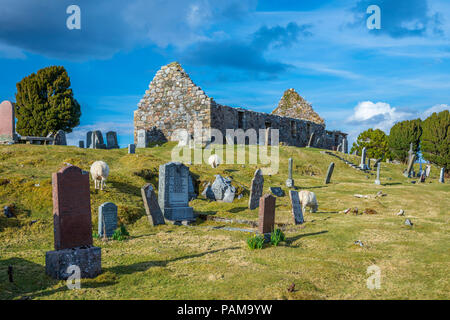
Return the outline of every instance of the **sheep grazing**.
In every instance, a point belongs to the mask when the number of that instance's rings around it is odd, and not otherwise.
[[[318,209],[318,204],[317,202],[316,195],[312,192],[304,190],[299,192],[299,198],[300,202],[302,205],[302,211],[305,212],[307,206],[308,207],[309,207],[311,213],[315,213]]]
[[[212,168],[217,168],[221,163],[220,157],[216,154],[212,155],[211,155],[208,160],[209,166],[210,164]]]
[[[98,189],[98,185],[100,185],[100,189],[103,190],[103,187],[106,187],[106,183],[105,183],[108,177],[109,173],[109,167],[105,162],[101,161],[95,161],[91,166],[90,171],[92,178],[94,181],[95,189]]]

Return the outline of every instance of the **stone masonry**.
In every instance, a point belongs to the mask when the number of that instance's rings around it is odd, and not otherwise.
[[[305,147],[308,143],[310,136],[314,131],[314,140],[311,146],[330,150],[341,144],[348,134],[337,131],[325,131],[325,123],[306,101],[292,89],[287,90],[283,96],[278,107],[270,114],[252,111],[240,108],[235,108],[218,104],[211,98],[207,96],[201,88],[195,85],[188,75],[178,63],[174,62],[161,68],[156,74],[138,105],[138,109],[134,113],[134,139],[137,144],[137,130],[145,130],[149,143],[180,140],[174,134],[175,129],[186,129],[192,137],[194,133],[194,123],[201,123],[203,129],[215,128],[221,131],[225,139],[227,129],[255,129],[258,136],[260,129],[279,129],[279,142],[292,146]],[[221,141],[214,141],[221,144]]]

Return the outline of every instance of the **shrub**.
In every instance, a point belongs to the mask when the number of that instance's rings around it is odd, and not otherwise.
[[[279,243],[285,241],[286,238],[285,237],[284,233],[279,229],[275,229],[271,234],[271,244],[275,246],[278,246]]]
[[[417,153],[419,150],[419,146],[422,133],[421,122],[420,118],[415,120],[409,120],[396,123],[391,129],[388,138],[388,146],[394,159],[404,162],[407,162],[408,158],[408,152],[410,148],[410,144],[413,143],[413,151]]]
[[[247,243],[248,247],[252,250],[257,249],[262,249],[264,242],[264,236],[260,235],[255,235],[247,239]]]
[[[112,238],[113,240],[122,241],[129,237],[129,234],[124,225],[122,225],[114,231]]]

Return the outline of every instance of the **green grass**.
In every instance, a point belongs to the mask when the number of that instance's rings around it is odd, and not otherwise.
[[[136,155],[128,155],[126,150],[94,150],[72,147],[17,145],[0,147],[0,206],[14,204],[17,218],[7,219],[0,215],[0,299],[17,299],[28,297],[35,299],[450,299],[450,283],[448,272],[450,268],[449,184],[438,184],[439,168],[433,167],[430,179],[424,184],[412,184],[402,175],[403,165],[381,163],[381,187],[374,184],[375,176],[356,171],[334,157],[322,154],[316,149],[280,147],[280,174],[265,177],[265,192],[272,186],[281,186],[286,193],[285,197],[276,199],[276,222],[286,236],[286,241],[276,246],[266,246],[261,250],[249,250],[246,241],[252,234],[210,228],[218,225],[251,229],[251,226],[199,220],[191,227],[168,225],[153,227],[148,224],[139,189],[148,182],[158,185],[158,176],[153,174],[159,165],[169,161],[173,144],[169,143],[159,147],[137,150]],[[111,168],[105,191],[95,191],[91,181],[91,198],[93,231],[97,230],[98,205],[110,201],[118,206],[120,223],[124,223],[131,237],[122,241],[94,239],[95,245],[102,248],[102,274],[94,279],[82,280],[80,290],[68,290],[64,281],[57,281],[45,276],[45,252],[53,249],[53,235],[51,173],[58,170],[67,162],[87,170],[95,160],[105,160]],[[285,181],[287,177],[287,160],[290,156],[294,159],[294,179],[297,187],[316,192],[319,205],[318,213],[305,213],[305,225],[294,226]],[[200,198],[189,203],[197,213],[212,214],[220,217],[258,221],[258,210],[248,210],[248,192],[244,192],[244,197],[231,204],[212,202]],[[213,181],[215,173],[232,177],[234,185],[249,188],[256,165],[221,165],[216,170],[206,165],[190,165],[191,170],[200,182]],[[381,290],[369,290],[366,285],[368,267],[375,264],[381,268]],[[348,207],[358,207],[360,212],[368,208],[376,210],[377,215],[358,215],[338,213]],[[322,184],[330,161],[336,164],[330,185]],[[387,197],[360,199],[353,194],[374,195],[381,189]],[[7,266],[13,265],[15,282],[8,283]],[[415,223],[411,229],[403,224],[407,217]],[[286,291],[292,282],[296,284],[294,293]],[[394,216],[401,209],[405,210],[405,217]],[[347,155],[355,164],[360,160],[355,156]],[[362,240],[364,247],[354,245],[355,240]]]

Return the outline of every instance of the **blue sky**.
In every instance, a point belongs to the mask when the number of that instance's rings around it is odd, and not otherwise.
[[[450,109],[450,0],[316,0],[312,1],[266,0],[131,0],[127,1],[51,0],[0,0],[2,11],[0,18],[0,100],[14,100],[17,82],[29,74],[49,65],[64,65],[68,71],[75,96],[82,108],[81,124],[68,136],[69,144],[76,144],[91,129],[117,130],[121,147],[132,142],[133,112],[157,70],[172,61],[179,61],[196,84],[219,103],[271,113],[286,89],[295,88],[326,121],[327,129],[348,132],[352,142],[360,132],[370,127],[379,128],[388,133],[391,126],[398,121],[426,116],[434,111]],[[81,10],[81,30],[70,30],[66,28],[67,6],[77,4]],[[370,30],[366,27],[367,7],[377,4],[381,10],[381,30]]]

